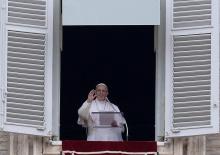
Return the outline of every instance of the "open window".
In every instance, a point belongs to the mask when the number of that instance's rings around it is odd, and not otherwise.
[[[108,98],[112,103],[116,104],[124,115],[128,125],[129,131],[128,140],[154,140],[155,134],[155,65],[154,36],[154,26],[149,25],[145,26],[106,26],[63,26],[63,34],[64,46],[63,46],[61,71],[61,128],[60,133],[62,140],[72,139],[77,140],[86,140],[86,129],[77,124],[78,115],[77,111],[82,104],[87,98],[88,92],[95,87],[98,83],[103,82],[107,84],[109,88],[109,94]],[[123,133],[124,139],[126,139],[126,133]]]
[[[110,101],[119,106],[120,110],[124,113],[129,129],[129,140],[154,140],[155,134],[155,68],[156,54],[154,48],[154,26],[159,24],[160,4],[160,0],[142,0],[138,1],[128,0],[116,1],[118,0],[107,1],[98,0],[88,1],[73,0],[71,1],[63,1],[63,47],[62,58],[61,87],[61,140],[70,139],[86,139],[86,130],[77,124],[78,115],[77,112],[78,109],[86,99],[89,91],[94,88],[100,82],[106,83],[109,87],[110,92],[109,97]]]

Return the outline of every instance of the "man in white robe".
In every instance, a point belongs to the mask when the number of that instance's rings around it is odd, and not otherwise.
[[[87,99],[79,109],[78,112],[79,116],[78,120],[78,124],[88,128],[87,139],[89,141],[122,141],[122,135],[121,135],[124,130],[124,129],[123,125],[126,123],[124,117],[121,116],[119,112],[120,112],[119,108],[115,105],[109,102],[107,98],[108,94],[108,87],[103,83],[101,83],[96,86],[96,90],[91,90],[89,94]],[[111,127],[106,128],[96,127],[97,124],[99,124],[99,119],[98,115],[94,115],[94,112],[115,112],[120,115],[116,115],[115,120],[111,123]]]

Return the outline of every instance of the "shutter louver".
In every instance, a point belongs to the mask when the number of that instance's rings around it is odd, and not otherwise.
[[[9,123],[23,124],[30,126],[36,126],[39,128],[44,128],[44,77],[45,59],[45,34],[29,33],[20,32],[16,31],[8,31],[8,37],[7,74],[7,99],[6,122]]]
[[[52,87],[53,79],[52,77],[53,73],[53,52],[54,48],[53,44],[54,20],[54,0],[5,0],[4,5],[1,9],[3,22],[1,23],[0,36],[0,55],[2,66],[0,66],[2,75],[0,81],[2,96],[1,94],[2,99],[0,107],[2,107],[2,115],[0,115],[0,123],[2,131],[9,132],[42,136],[52,136],[52,114],[53,105],[52,107],[53,93]]]
[[[8,0],[8,22],[11,23],[26,25],[35,26],[46,26],[46,1],[38,0]]]
[[[173,27],[176,28],[190,27],[199,26],[210,26],[211,24],[211,0],[174,0],[173,9]]]
[[[211,125],[211,119],[210,115],[211,113],[210,109],[211,91],[211,34],[200,34],[198,35],[190,35],[174,36],[173,62],[173,84],[174,82],[173,91],[174,102],[173,123],[173,128],[182,128],[187,127],[198,126]],[[200,53],[201,50],[204,53]]]
[[[167,2],[167,8],[166,29],[166,79],[165,83],[166,91],[166,124],[165,122],[166,137],[173,137],[197,135],[205,134],[218,133],[219,131],[219,53],[219,14],[217,13],[219,10],[219,0],[172,0]]]

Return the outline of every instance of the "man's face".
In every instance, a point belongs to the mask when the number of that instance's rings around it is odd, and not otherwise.
[[[104,101],[106,98],[108,94],[108,90],[106,86],[102,85],[98,86],[96,88],[96,93],[97,97],[96,98],[101,101]]]

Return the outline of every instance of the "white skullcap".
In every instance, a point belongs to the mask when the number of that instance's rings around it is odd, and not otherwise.
[[[100,83],[96,85],[96,89],[98,86],[103,86],[107,88],[108,91],[108,88],[106,84],[104,83]]]

